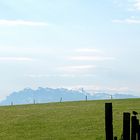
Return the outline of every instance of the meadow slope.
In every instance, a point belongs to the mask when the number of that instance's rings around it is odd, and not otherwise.
[[[123,112],[131,112],[134,110],[140,113],[140,99],[130,99],[126,100],[118,100],[86,101],[76,102],[54,103],[44,104],[26,105],[10,106],[0,107],[0,140],[105,140],[104,121],[104,116],[105,112],[104,106],[105,102],[112,102],[113,104],[114,131],[114,135],[120,136],[122,131],[122,118]]]

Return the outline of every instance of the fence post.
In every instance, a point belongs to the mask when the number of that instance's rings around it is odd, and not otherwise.
[[[136,115],[136,139],[138,140],[139,138],[139,118],[138,120]]]
[[[113,123],[112,110],[112,103],[105,103],[105,126],[106,136],[106,140],[113,140]]]
[[[140,124],[138,127],[138,140],[140,140]]]
[[[60,99],[60,104],[62,101],[62,96]]]
[[[87,94],[86,96],[86,102],[87,100]]]
[[[13,102],[11,102],[11,106],[13,106]]]
[[[33,101],[33,104],[36,104],[35,98]]]
[[[123,115],[123,140],[130,140],[130,113],[124,112]]]
[[[137,117],[136,116],[132,116],[132,122],[131,127],[132,125],[131,136],[131,140],[136,140],[136,135],[137,131],[136,133],[137,129],[136,130],[137,126]]]

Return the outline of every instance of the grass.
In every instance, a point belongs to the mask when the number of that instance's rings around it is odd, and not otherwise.
[[[114,135],[120,137],[122,130],[122,118],[123,112],[131,112],[134,110],[140,113],[140,99],[127,99],[129,100],[96,101],[67,102],[63,103],[54,103],[44,104],[28,105],[10,106],[0,107],[0,140],[105,140],[104,121],[104,116],[105,112],[104,105],[105,102],[113,102],[113,108],[114,130]]]

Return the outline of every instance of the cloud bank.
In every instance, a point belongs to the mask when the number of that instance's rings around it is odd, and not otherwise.
[[[133,19],[129,18],[127,19],[118,19],[111,21],[114,23],[121,23],[134,24],[140,24],[140,19]]]
[[[136,10],[140,10],[140,0],[135,0],[134,5],[133,5]]]
[[[27,57],[0,57],[0,62],[4,62],[3,61],[5,62],[6,61],[32,61],[34,59]]]
[[[49,25],[45,22],[39,22],[33,21],[19,20],[10,20],[0,19],[0,25],[9,26],[47,26]]]
[[[111,57],[97,56],[77,56],[69,58],[72,60],[86,61],[100,61],[109,60],[113,60],[116,58]]]

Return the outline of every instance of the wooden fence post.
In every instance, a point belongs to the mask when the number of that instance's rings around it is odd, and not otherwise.
[[[138,140],[140,140],[140,124],[138,127]]]
[[[139,138],[139,118],[138,120],[136,115],[136,139],[138,140]]]
[[[86,96],[86,102],[87,100],[87,94]]]
[[[33,104],[36,104],[35,98],[33,101]]]
[[[11,106],[13,106],[13,102],[11,102]]]
[[[60,104],[62,101],[62,96],[60,99]]]
[[[136,136],[137,132],[136,127],[137,129],[137,117],[136,116],[132,116],[132,122],[131,127],[132,125],[131,134],[131,140],[136,140]]]
[[[128,113],[124,112],[123,115],[123,140],[130,140],[130,113]]]
[[[106,136],[106,140],[113,140],[113,123],[112,110],[112,103],[105,103],[105,124]]]

